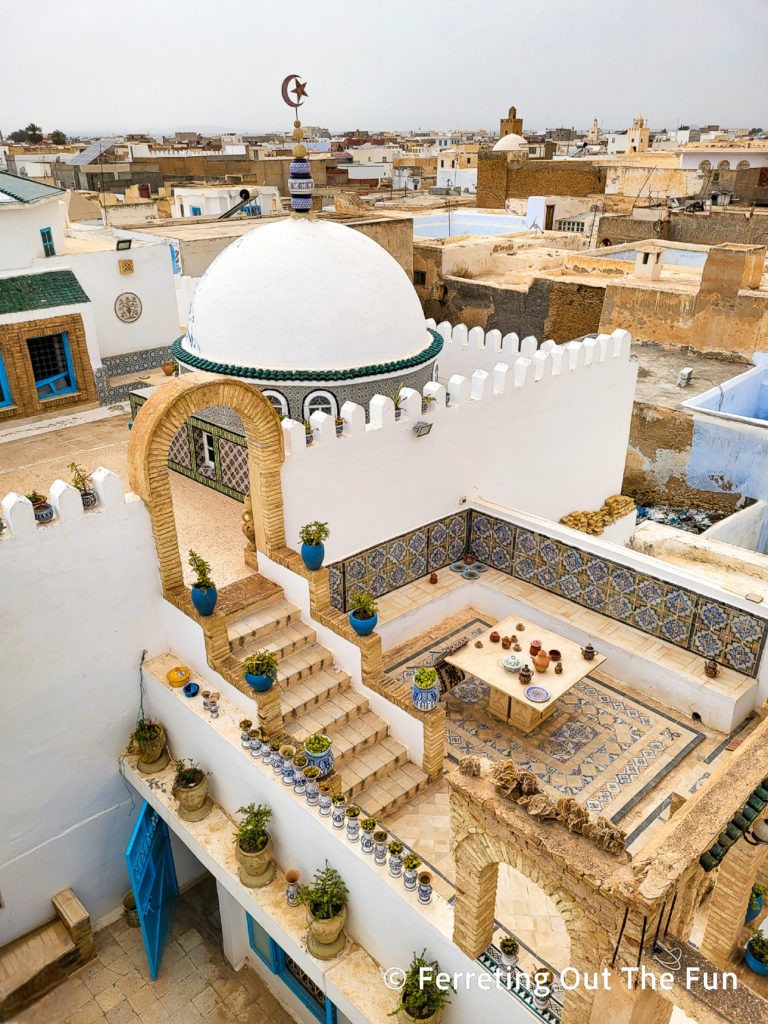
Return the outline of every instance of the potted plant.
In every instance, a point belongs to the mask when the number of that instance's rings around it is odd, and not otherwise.
[[[387,847],[390,855],[389,864],[389,872],[392,877],[399,877],[402,872],[403,850],[403,844],[396,840],[392,840]]]
[[[415,890],[417,885],[417,879],[418,869],[422,863],[421,859],[416,855],[412,853],[405,856],[402,862],[404,887],[408,890]]]
[[[134,748],[138,753],[137,769],[144,774],[153,774],[163,769],[169,763],[169,758],[165,750],[166,738],[162,725],[152,720],[143,718],[138,720],[136,725],[131,735],[128,751],[133,752]]]
[[[379,829],[373,832],[374,852],[375,863],[381,865],[386,864],[388,834],[384,829]]]
[[[208,779],[206,773],[194,762],[190,760],[180,759],[174,763],[174,781],[172,792],[178,803],[178,813],[181,818],[188,821],[199,821],[209,813],[212,808],[212,801],[208,794]]]
[[[279,751],[282,761],[282,780],[283,784],[292,786],[294,773],[293,760],[296,754],[296,748],[290,744],[283,744]]]
[[[764,975],[768,975],[768,937],[762,934],[758,929],[754,929],[752,936],[746,945],[745,956],[746,962],[752,971],[758,974]]]
[[[244,719],[239,722],[239,727],[241,731],[241,743],[243,747],[248,748],[250,747],[250,731],[252,727],[252,720]]]
[[[306,778],[304,775],[303,769],[307,766],[308,762],[306,757],[302,752],[293,757],[292,761],[293,773],[293,780],[294,792],[298,795],[304,795],[306,790]]]
[[[325,551],[324,542],[329,538],[330,532],[327,522],[312,521],[300,528],[300,538],[302,542],[301,557],[308,570],[317,571],[322,567]]]
[[[305,421],[304,425],[305,427],[305,438],[307,446],[311,445],[313,440],[313,429],[309,421]]]
[[[752,887],[744,923],[748,923],[756,918],[761,912],[763,905],[763,898],[768,892],[768,886],[762,885],[755,883]]]
[[[337,416],[334,421],[335,423],[335,428],[336,436],[340,436],[343,434],[344,426],[344,421],[343,417]]]
[[[499,945],[502,965],[508,968],[512,968],[517,967],[519,950],[519,943],[513,936],[506,936],[500,941]]]
[[[361,830],[361,849],[364,854],[369,855],[373,853],[375,847],[373,836],[377,826],[376,818],[367,817],[362,819],[360,824]]]
[[[355,804],[348,805],[345,810],[346,822],[346,836],[348,841],[353,843],[358,841],[360,828],[360,823],[359,819],[361,812],[361,808]]]
[[[313,806],[317,805],[319,801],[319,769],[314,765],[309,764],[303,769],[303,773],[305,780],[305,792],[307,804]]]
[[[422,414],[426,414],[430,405],[435,402],[435,397],[431,395],[422,395]]]
[[[166,376],[173,376],[178,370],[178,363],[170,359],[163,362],[162,367],[163,371]]]
[[[346,796],[340,792],[332,795],[331,799],[332,813],[332,821],[333,827],[340,829],[344,827],[345,817],[345,812]]]
[[[421,666],[415,674],[411,695],[415,709],[426,712],[433,710],[439,702],[439,689],[437,679],[437,672],[433,667]]]
[[[191,598],[196,611],[202,616],[208,616],[213,613],[217,600],[217,589],[210,577],[210,565],[195,552],[190,549],[188,563],[193,570],[196,578],[191,590]]]
[[[324,778],[332,772],[334,764],[334,758],[331,739],[323,733],[312,733],[304,742],[304,752],[309,764],[318,768],[320,778]]]
[[[256,759],[262,756],[263,749],[264,733],[260,728],[253,728],[248,730],[247,736],[250,749],[250,754],[252,758]]]
[[[353,606],[349,616],[350,623],[357,634],[361,636],[368,636],[374,629],[378,620],[376,603],[369,591],[355,592],[351,595],[350,601]]]
[[[91,479],[77,463],[71,462],[69,467],[72,477],[73,486],[80,492],[82,504],[84,509],[89,509],[95,507],[97,502]]]
[[[547,969],[541,969],[533,974],[534,987],[532,992],[534,1008],[541,1012],[547,1009],[552,996],[552,986],[554,982],[554,975],[552,971]]]
[[[265,692],[271,689],[278,675],[278,663],[274,655],[265,649],[245,657],[241,667],[243,677],[250,687],[257,692]]]
[[[242,883],[251,888],[263,887],[271,881],[275,873],[275,867],[271,860],[273,846],[270,834],[266,829],[266,825],[272,815],[271,809],[261,804],[257,806],[253,803],[238,809],[238,814],[243,815],[235,832],[236,850],[236,857],[240,865],[239,876]]]
[[[336,870],[330,867],[326,860],[325,868],[316,870],[312,883],[299,887],[299,900],[306,908],[308,925],[307,944],[310,953],[321,959],[331,959],[343,949],[346,939],[343,929],[346,918],[346,906],[348,895],[348,889]]]
[[[47,497],[34,490],[25,496],[32,503],[35,520],[39,523],[43,523],[51,521],[54,517],[54,510],[52,505],[48,502]]]
[[[421,1024],[439,1024],[443,1009],[451,1002],[451,992],[454,988],[450,981],[446,986],[436,984],[440,969],[437,961],[430,962],[425,958],[426,950],[420,956],[414,955],[405,977],[401,992],[400,1004],[390,1015],[397,1015],[410,1024],[417,1021]]]
[[[425,905],[431,902],[433,887],[433,879],[431,873],[424,871],[418,874],[417,883],[417,891],[418,901]]]
[[[272,739],[269,743],[270,755],[271,753],[270,762],[275,773],[276,774],[282,776],[282,758],[279,751],[284,742],[280,736]]]
[[[318,785],[318,791],[319,813],[323,816],[329,816],[332,812],[332,796],[330,783],[326,781],[321,781]]]

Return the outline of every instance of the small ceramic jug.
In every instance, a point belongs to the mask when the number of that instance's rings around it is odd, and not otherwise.
[[[583,649],[582,647],[582,652],[584,659],[590,661],[594,659],[596,653],[596,650],[590,642]]]
[[[714,660],[707,660],[704,667],[705,673],[708,677],[715,678],[719,673],[719,668],[717,664]]]
[[[538,672],[544,672],[548,669],[550,662],[550,657],[548,653],[541,649],[533,659],[534,666]]]

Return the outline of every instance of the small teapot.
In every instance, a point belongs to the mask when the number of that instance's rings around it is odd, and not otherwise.
[[[521,684],[526,685],[530,682],[533,676],[531,668],[525,663],[519,671],[519,680]]]
[[[533,659],[534,666],[538,672],[542,672],[546,671],[550,663],[550,657],[548,653],[542,649],[536,655]]]
[[[506,650],[510,649],[511,645],[511,641],[509,636],[503,636],[501,640],[502,647]]]
[[[704,669],[706,676],[713,678],[719,676],[719,667],[715,661],[710,659],[710,660],[705,661]]]
[[[589,661],[593,660],[597,652],[591,643],[588,643],[582,650],[582,654],[585,660]]]

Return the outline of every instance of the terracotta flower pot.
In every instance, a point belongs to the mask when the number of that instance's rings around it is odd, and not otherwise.
[[[139,759],[142,763],[151,764],[156,761],[161,757],[166,741],[166,737],[163,728],[158,725],[156,737],[150,740],[137,741],[136,746],[138,750]]]
[[[178,803],[179,816],[184,820],[193,821],[200,820],[208,814],[212,807],[212,802],[208,796],[208,777],[202,772],[202,779],[192,787],[179,787],[174,785],[172,792]]]
[[[269,883],[274,876],[275,869],[271,862],[273,851],[273,843],[269,835],[267,844],[262,850],[255,852],[247,852],[242,849],[239,843],[236,844],[236,858],[241,866],[240,879],[247,886],[253,888],[261,887]]]

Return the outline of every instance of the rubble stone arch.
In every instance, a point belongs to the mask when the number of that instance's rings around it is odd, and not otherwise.
[[[175,435],[192,414],[213,406],[225,406],[234,410],[242,421],[246,439],[256,547],[270,557],[286,545],[281,480],[281,467],[285,457],[283,434],[279,419],[270,402],[254,387],[245,381],[204,372],[190,372],[164,384],[155,391],[137,413],[129,439],[128,465],[130,486],[144,501],[149,511],[160,565],[160,575],[165,596],[184,586],[168,466],[168,453]]]

